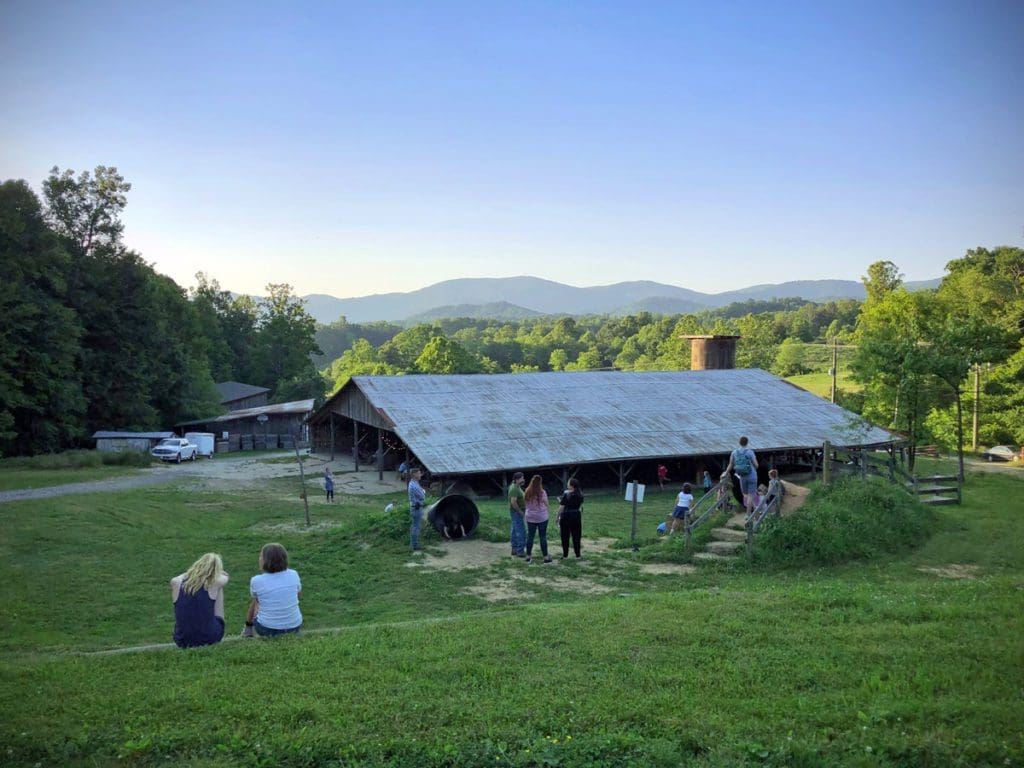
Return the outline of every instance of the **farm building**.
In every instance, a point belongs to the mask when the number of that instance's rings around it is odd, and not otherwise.
[[[778,464],[811,464],[826,440],[837,446],[891,446],[898,438],[851,413],[757,368],[717,370],[639,372],[573,372],[485,375],[355,376],[310,417],[314,450],[332,453],[342,451],[383,472],[410,456],[441,481],[484,476],[501,485],[512,470],[546,471],[562,478],[585,471],[603,483],[615,476],[621,486],[626,478],[644,480],[657,461],[670,461],[677,480],[695,479],[703,469],[719,472],[742,434],[747,436],[758,455]]]
[[[174,432],[135,432],[97,431],[91,437],[96,440],[96,449],[102,452],[118,452],[127,451],[148,452],[163,439],[175,437]]]
[[[267,405],[270,389],[234,381],[228,381],[215,384],[221,399],[221,404],[227,411],[238,411]]]
[[[236,410],[219,416],[179,423],[174,426],[181,431],[202,431],[214,433],[218,451],[256,450],[293,447],[295,439],[303,443],[308,440],[307,418],[314,410],[314,399],[308,399]]]

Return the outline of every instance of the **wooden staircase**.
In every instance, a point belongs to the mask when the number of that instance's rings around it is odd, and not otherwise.
[[[694,554],[694,561],[715,561],[730,560],[744,552],[746,538],[745,521],[747,516],[742,512],[733,516],[726,522],[724,527],[712,528],[711,533],[712,539],[704,546],[703,550]]]

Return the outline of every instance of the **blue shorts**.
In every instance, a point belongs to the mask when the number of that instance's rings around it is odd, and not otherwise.
[[[744,476],[739,476],[740,480],[741,492],[745,494],[756,494],[758,477],[756,471],[754,471]]]
[[[256,634],[262,637],[271,637],[285,634],[298,633],[301,628],[301,624],[293,628],[283,629],[278,629],[266,627],[259,623],[259,621],[254,621],[254,627]]]
[[[688,517],[689,513],[689,508],[676,506],[672,514],[672,518],[684,520]]]

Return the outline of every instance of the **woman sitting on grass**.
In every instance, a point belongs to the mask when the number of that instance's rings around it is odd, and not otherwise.
[[[205,553],[184,573],[171,579],[170,583],[175,615],[175,624],[173,636],[175,644],[182,648],[209,645],[220,642],[224,635],[224,588],[230,578],[224,570],[221,556],[215,553]]]
[[[259,567],[265,572],[251,578],[250,591],[252,598],[242,636],[252,637],[254,628],[256,634],[265,637],[298,632],[303,622],[299,606],[301,594],[301,582],[296,571],[288,567],[288,553],[282,545],[277,543],[268,543],[262,548],[259,559]]]

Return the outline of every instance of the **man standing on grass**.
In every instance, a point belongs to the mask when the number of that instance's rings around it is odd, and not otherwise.
[[[508,492],[509,508],[511,524],[510,531],[511,555],[515,557],[525,558],[526,531],[525,520],[525,495],[522,487],[525,482],[524,474],[520,472],[515,472]]]
[[[420,552],[419,536],[423,510],[426,494],[420,484],[421,472],[420,468],[413,468],[410,472],[411,478],[408,484],[408,495],[410,507],[410,541],[412,553]]]
[[[739,439],[739,447],[731,453],[729,463],[726,469],[727,473],[734,471],[739,478],[744,505],[748,516],[754,511],[754,502],[757,489],[757,475],[758,463],[754,451],[748,447],[748,439],[745,435]]]

